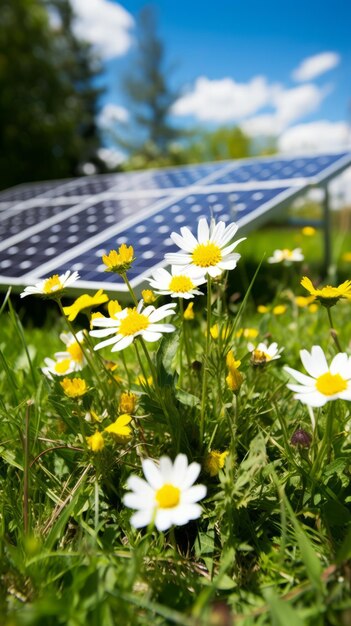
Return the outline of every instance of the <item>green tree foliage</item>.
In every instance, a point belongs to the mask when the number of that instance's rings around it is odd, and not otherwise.
[[[171,109],[178,95],[169,85],[168,81],[169,71],[165,66],[165,51],[163,43],[157,34],[155,16],[151,7],[145,7],[140,14],[139,27],[136,52],[128,73],[123,82],[124,89],[128,103],[129,119],[128,125],[123,128],[117,129],[118,134],[114,135],[115,140],[128,154],[130,158],[129,165],[133,167],[144,167],[151,164],[166,164],[173,161],[172,155],[173,151],[172,144],[185,133],[173,126],[170,120]]]
[[[182,155],[184,162],[202,162],[241,158],[247,157],[252,155],[252,143],[250,138],[238,127],[221,127],[213,131],[200,131],[195,138],[188,143],[182,150]]]
[[[64,177],[77,174],[80,165],[92,156],[98,145],[98,136],[94,120],[99,92],[91,86],[91,80],[98,70],[88,45],[78,41],[73,34],[71,26],[73,17],[68,0],[1,0],[0,15],[0,142],[2,147],[0,158],[0,187],[5,187],[25,181]],[[55,17],[55,27],[50,23],[49,10]]]

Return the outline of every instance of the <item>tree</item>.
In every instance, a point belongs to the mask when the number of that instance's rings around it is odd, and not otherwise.
[[[0,143],[2,147],[0,158],[0,187],[6,187],[21,182],[77,175],[79,166],[98,146],[98,137],[94,120],[98,92],[90,86],[95,72],[89,47],[75,40],[70,27],[72,16],[68,0],[58,0],[49,3],[44,0],[2,0],[0,11]],[[50,23],[48,8],[55,7],[59,19],[54,29]]]
[[[184,162],[202,162],[241,158],[251,156],[252,150],[252,143],[250,138],[238,127],[221,127],[213,131],[200,131],[197,138],[189,142],[182,151],[182,155]]]
[[[181,131],[173,126],[170,121],[171,107],[179,95],[170,88],[167,79],[169,72],[165,67],[165,53],[164,46],[157,34],[155,16],[152,7],[145,7],[140,14],[136,54],[129,71],[123,82],[124,89],[128,103],[129,121],[117,136],[117,142],[130,156],[132,165],[138,164],[142,166],[152,163],[168,162],[172,153],[172,142],[184,135]]]

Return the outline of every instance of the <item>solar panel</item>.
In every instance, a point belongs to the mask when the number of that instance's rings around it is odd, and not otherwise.
[[[125,285],[117,275],[106,272],[100,257],[125,242],[134,246],[136,260],[129,273],[131,284],[140,289],[146,278],[156,266],[164,265],[164,254],[178,250],[170,238],[171,233],[186,225],[195,232],[198,218],[214,216],[217,220],[236,221],[243,232],[255,228],[283,206],[305,191],[310,185],[323,184],[351,164],[351,153],[339,153],[294,157],[267,157],[116,174],[98,175],[68,180],[22,185],[0,193],[0,284],[20,287],[55,273],[63,273],[67,270],[78,270],[81,278],[76,287],[87,290],[105,287],[109,291],[125,292]]]

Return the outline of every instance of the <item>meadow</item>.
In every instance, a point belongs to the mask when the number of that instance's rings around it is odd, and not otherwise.
[[[175,266],[170,275],[156,273],[140,304],[128,282],[128,270],[133,262],[133,241],[104,257],[105,268],[122,276],[130,290],[129,306],[101,292],[70,300],[65,292],[77,276],[54,276],[27,290],[21,299],[5,293],[0,310],[0,623],[6,626],[97,626],[178,624],[184,626],[272,625],[279,626],[346,626],[351,620],[351,497],[350,480],[351,321],[350,242],[346,233],[337,234],[332,274],[325,280],[320,279],[321,232],[277,228],[253,234],[237,244],[235,227],[203,223],[198,233],[177,235],[178,254],[168,260]],[[303,259],[292,252],[301,247]]]

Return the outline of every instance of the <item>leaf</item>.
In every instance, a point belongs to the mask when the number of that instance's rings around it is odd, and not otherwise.
[[[196,396],[180,389],[177,389],[175,393],[176,398],[184,405],[192,407],[198,406],[200,403],[200,399]]]
[[[305,626],[305,622],[298,614],[288,601],[281,600],[271,589],[265,591],[264,594],[266,600],[269,606],[272,618],[272,626]]]

